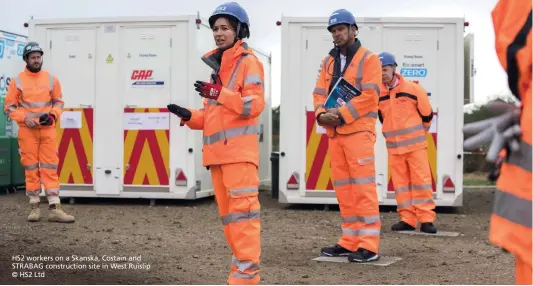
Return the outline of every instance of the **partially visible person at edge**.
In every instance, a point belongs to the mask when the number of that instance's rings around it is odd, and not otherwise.
[[[40,202],[41,182],[43,183],[49,206],[48,222],[74,222],[75,218],[71,215],[66,214],[61,207],[59,195],[60,186],[57,171],[59,162],[56,127],[56,123],[63,111],[64,103],[62,99],[61,85],[57,77],[42,69],[42,57],[44,53],[38,43],[30,42],[25,45],[22,56],[26,64],[24,71],[15,76],[10,83],[4,103],[4,111],[8,117],[17,122],[20,128],[18,134],[18,141],[21,157],[21,163],[25,170],[26,195],[29,196],[30,212],[27,221],[36,222],[41,218],[39,206]]]
[[[335,46],[322,62],[320,71],[313,94],[313,99],[317,122],[324,127],[329,138],[329,149],[334,189],[338,200],[342,218],[342,235],[336,244],[321,250],[322,255],[331,256],[347,256],[349,261],[363,263],[379,260],[380,229],[381,225],[375,178],[374,146],[376,139],[375,133],[381,82],[381,64],[377,55],[365,48],[357,38],[358,28],[353,15],[344,8],[333,12],[329,18],[327,29],[331,33]],[[359,96],[355,97],[339,108],[325,108],[325,101],[330,91],[340,77],[343,77],[362,92]]]
[[[378,115],[382,125],[382,132],[385,139],[388,152],[388,160],[391,172],[391,177],[396,196],[397,208],[401,220],[390,228],[394,231],[416,230],[417,222],[421,222],[420,231],[428,233],[436,233],[437,229],[433,224],[437,215],[434,210],[436,205],[433,199],[432,178],[427,151],[427,145],[426,136],[432,123],[433,111],[427,93],[423,87],[406,79],[396,71],[397,64],[395,58],[391,53],[384,52],[379,55],[382,65],[382,78],[381,95],[379,99],[379,110]]]
[[[189,109],[173,104],[168,105],[168,110],[181,118],[181,123],[194,130],[203,130],[203,165],[210,169],[217,203],[224,228],[226,239],[233,253],[233,259],[228,280],[228,284],[258,284],[260,280],[260,204],[258,198],[259,177],[258,172],[259,161],[258,128],[259,116],[265,107],[264,94],[264,72],[262,64],[243,39],[250,36],[250,23],[246,11],[237,3],[231,2],[223,4],[216,8],[209,21],[217,48],[204,55],[202,59],[213,71],[209,82],[198,81],[193,85],[203,98],[204,109]]]

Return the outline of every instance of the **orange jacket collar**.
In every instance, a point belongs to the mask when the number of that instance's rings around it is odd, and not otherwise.
[[[24,67],[24,71],[23,71],[26,76],[36,76],[40,75],[43,70],[42,71],[42,67],[41,70],[39,72],[35,73],[28,70],[27,67]]]
[[[235,45],[222,53],[222,59],[232,59],[245,53],[250,53],[247,43],[242,41],[243,40],[239,40],[234,44]],[[215,53],[219,52],[219,48],[212,50],[205,54],[202,59],[206,64],[212,68],[217,71],[220,69],[220,65],[215,58]]]

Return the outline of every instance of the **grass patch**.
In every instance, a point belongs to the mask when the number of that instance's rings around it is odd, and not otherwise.
[[[488,174],[483,172],[477,172],[473,173],[466,173],[464,174],[463,183],[464,186],[480,186],[495,185],[495,182],[489,181],[488,178]]]

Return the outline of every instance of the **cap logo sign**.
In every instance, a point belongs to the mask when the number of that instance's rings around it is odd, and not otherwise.
[[[221,6],[217,8],[216,11],[225,11],[226,10],[226,6]]]

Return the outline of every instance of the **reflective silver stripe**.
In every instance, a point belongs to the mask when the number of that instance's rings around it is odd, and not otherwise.
[[[51,190],[45,190],[45,194],[48,196],[58,196],[59,194],[59,189],[53,189]]]
[[[376,112],[370,112],[366,114],[362,117],[371,118],[376,118],[378,117],[378,113]]]
[[[205,111],[205,108],[201,108],[198,110],[202,111]]]
[[[410,189],[410,186],[405,186],[403,187],[402,187],[395,189],[395,194],[397,194],[410,191],[411,187]]]
[[[369,158],[358,159],[358,163],[360,164],[373,161],[374,159],[374,157],[367,157]]]
[[[40,190],[26,190],[26,195],[29,196],[38,196],[40,192]]]
[[[18,90],[22,91],[22,87],[21,82],[19,76],[17,76],[14,78],[17,89],[20,89]]]
[[[361,59],[358,64],[358,67],[356,75],[356,87],[361,90],[363,89],[361,85],[362,78],[363,74],[363,70],[364,62],[366,58],[370,52],[371,51],[367,50]]]
[[[494,199],[494,203],[493,214],[503,218],[514,223],[521,225],[528,228],[532,228],[532,202],[533,201],[518,197],[513,194],[505,192],[500,190],[496,190]]]
[[[380,217],[379,215],[377,216],[353,216],[342,218],[342,222],[345,223],[358,222],[362,222],[366,224],[372,224],[380,221]]]
[[[41,163],[40,166],[41,168],[52,169],[57,169],[58,167],[58,165],[52,164],[45,164]]]
[[[53,106],[63,108],[64,106],[64,104],[62,103],[60,103],[60,101],[56,99],[52,99],[52,102]]]
[[[375,178],[373,175],[372,177],[356,178],[352,178],[337,180],[334,181],[334,186],[338,187],[339,186],[343,186],[353,184],[355,185],[360,184],[364,184],[373,183],[375,182]]]
[[[29,170],[33,170],[38,169],[39,165],[38,163],[36,164],[25,166],[24,165],[24,169]]]
[[[411,200],[406,202],[402,204],[398,204],[397,207],[397,208],[402,209],[407,207],[411,205],[419,205],[427,203],[434,203],[433,199],[414,199],[416,200]]]
[[[415,144],[418,143],[423,142],[426,140],[426,136],[424,135],[422,136],[416,137],[411,139],[398,142],[386,142],[386,147],[389,148],[395,148],[402,147]]]
[[[249,274],[245,273],[235,272],[233,275],[234,278],[236,278],[250,280],[254,279],[257,275],[258,274]]]
[[[47,107],[52,105],[52,103],[51,101],[45,102],[31,102],[31,103],[23,101],[19,103],[19,106],[26,108],[34,108]]]
[[[514,165],[526,171],[531,172],[532,172],[532,146],[527,143],[521,140],[520,145],[520,150],[517,152],[511,152],[509,159],[507,162],[512,165]]]
[[[40,112],[38,113],[27,113],[27,117],[32,118],[38,118],[43,115],[48,113],[44,112]]]
[[[9,103],[4,105],[6,106],[4,107],[17,107],[17,104],[15,103]]]
[[[432,190],[432,185],[430,184],[427,184],[423,185],[411,185],[411,190],[416,191],[421,191]]]
[[[324,88],[315,88],[313,92],[313,93],[321,95],[326,96],[326,92]]]
[[[212,99],[208,99],[207,101],[207,105],[215,105],[220,106],[223,105],[216,100]]]
[[[231,76],[230,80],[227,87],[228,89],[233,90],[235,84],[236,76],[242,61],[247,55],[245,54],[238,59],[234,69]]]
[[[255,134],[258,135],[259,131],[257,126],[253,125],[254,126],[247,126],[237,127],[220,131],[211,135],[203,137],[203,141],[204,145],[209,145],[224,140],[224,138],[228,139],[233,138],[240,136],[249,135]]]
[[[50,91],[51,93],[54,89],[54,77],[53,75],[49,73],[49,83]]]
[[[322,104],[318,104],[315,109],[315,113],[318,109],[322,108],[324,108],[326,107]]]
[[[377,95],[380,96],[380,89],[378,85],[374,83],[364,83],[366,84],[362,84],[362,92],[363,90],[374,89],[372,90],[376,91]]]
[[[370,229],[372,228],[364,229],[357,229],[357,230],[346,228],[342,228],[342,231],[344,235],[355,236],[379,236],[380,234],[380,230],[378,229]]]
[[[386,138],[388,138],[394,136],[403,135],[408,134],[415,131],[422,130],[424,129],[424,127],[421,123],[420,125],[417,125],[410,127],[402,129],[385,132],[383,132],[383,136]]]
[[[243,105],[243,109],[241,115],[243,117],[248,117],[251,115],[252,103],[252,96],[246,96],[244,97],[243,98],[244,103]]]
[[[348,101],[346,104],[347,107],[350,112],[350,114],[354,120],[358,119],[360,116],[356,109],[353,105],[351,101]]]
[[[250,261],[239,261],[234,255],[232,258],[232,264],[236,266],[238,270],[238,271],[243,272],[247,270],[252,271],[256,271],[260,269],[260,268],[259,264],[254,263]]]
[[[233,223],[250,220],[259,219],[260,217],[260,211],[258,210],[252,210],[248,212],[232,213],[221,217],[221,218],[223,225],[227,225],[228,224]]]
[[[250,74],[248,75],[247,75],[244,82],[244,86],[248,85],[249,84],[259,85],[263,86],[263,83],[259,75],[254,74]]]
[[[258,193],[258,187],[249,187],[251,188],[234,189],[229,191],[230,195],[236,195],[240,194],[251,193],[253,194]]]

